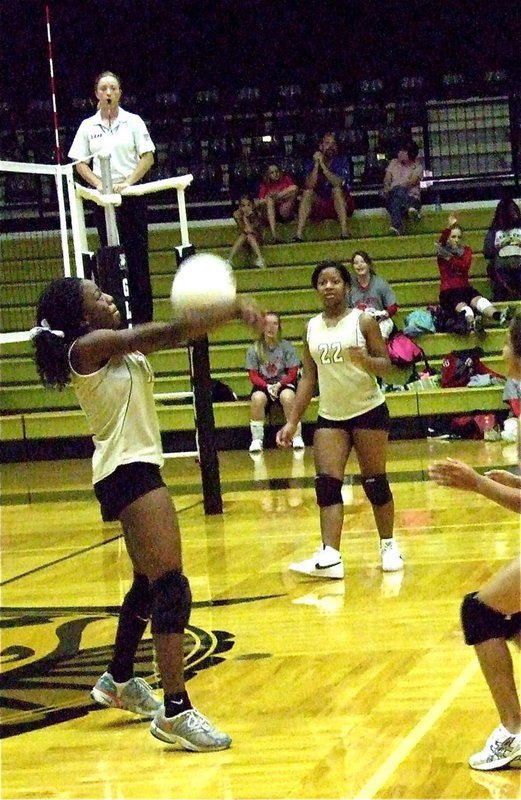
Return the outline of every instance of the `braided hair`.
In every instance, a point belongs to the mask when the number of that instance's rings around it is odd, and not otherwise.
[[[88,327],[84,320],[82,278],[66,277],[51,282],[43,291],[38,301],[36,319],[37,328],[32,340],[35,349],[34,358],[41,382],[46,387],[62,389],[70,382],[71,370],[68,355],[71,344],[74,340],[88,331]],[[56,331],[63,334],[58,336]],[[42,327],[44,320],[46,324]]]

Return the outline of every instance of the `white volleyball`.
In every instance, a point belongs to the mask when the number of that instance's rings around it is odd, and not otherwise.
[[[200,308],[231,303],[236,299],[236,283],[232,269],[228,262],[216,255],[208,253],[199,253],[185,259],[181,264],[173,279],[171,294],[171,301],[173,309]]]

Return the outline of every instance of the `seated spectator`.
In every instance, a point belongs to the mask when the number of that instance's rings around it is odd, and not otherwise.
[[[293,218],[296,212],[298,188],[291,176],[283,172],[278,164],[270,163],[267,168],[259,189],[259,206],[265,211],[270,229],[273,243],[280,241],[276,236],[276,221],[286,222]]]
[[[450,316],[462,315],[465,320],[468,332],[483,330],[483,318],[493,319],[501,324],[505,324],[510,320],[512,313],[511,309],[507,308],[500,312],[470,284],[469,275],[473,257],[472,249],[463,243],[463,232],[454,215],[449,215],[447,226],[441,233],[436,248],[437,261],[441,281],[439,299],[441,308]]]
[[[238,209],[234,212],[233,217],[238,227],[240,232],[232,247],[229,257],[229,262],[233,267],[233,258],[241,248],[246,246],[251,249],[255,257],[255,266],[260,267],[265,267],[265,263],[260,248],[263,241],[264,225],[261,213],[255,205],[252,195],[243,195],[240,199]]]
[[[344,155],[339,155],[336,139],[334,133],[326,133],[322,138],[318,150],[314,153],[313,158],[306,166],[306,177],[298,213],[297,229],[294,241],[301,242],[304,228],[309,218],[314,222],[318,222],[328,219],[338,219],[341,227],[341,239],[352,238],[347,226],[347,219],[354,213],[354,202],[350,193],[351,167],[350,159]]]
[[[395,293],[386,280],[376,274],[373,261],[366,251],[356,251],[351,258],[351,264],[355,273],[355,277],[348,294],[348,306],[361,309],[374,316],[378,321],[382,336],[385,340],[389,338],[395,327],[392,318],[396,313],[398,309]]]
[[[249,449],[250,453],[262,452],[264,437],[264,423],[266,411],[276,402],[282,406],[286,421],[294,403],[298,371],[300,360],[292,343],[281,338],[281,329],[280,316],[274,312],[267,312],[265,316],[264,331],[255,343],[249,347],[246,356],[246,368],[253,386],[251,393],[251,418],[250,425],[252,440]],[[293,449],[302,449],[304,445],[300,422],[292,441]]]
[[[391,221],[390,232],[395,235],[400,235],[403,231],[403,218],[407,216],[414,221],[420,219],[421,201],[420,183],[423,173],[423,165],[418,159],[418,146],[414,141],[399,145],[396,158],[392,159],[387,167],[384,177],[383,194]]]
[[[497,205],[493,219],[485,237],[483,253],[489,261],[489,268],[488,272],[493,291],[493,297],[494,301],[517,300],[521,299],[521,211],[515,201],[511,198],[503,198]]]

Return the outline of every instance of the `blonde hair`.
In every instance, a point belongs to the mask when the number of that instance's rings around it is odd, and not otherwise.
[[[268,358],[268,353],[264,330],[255,342],[254,346],[255,352],[261,363],[265,363]],[[278,322],[278,332],[277,341],[280,341],[281,335],[281,319],[279,313],[272,311],[267,311],[265,314],[265,318],[272,316],[276,318]]]

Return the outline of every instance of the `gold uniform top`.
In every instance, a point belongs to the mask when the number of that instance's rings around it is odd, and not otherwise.
[[[94,484],[110,475],[121,465],[140,461],[155,464],[161,467],[164,463],[159,425],[153,397],[154,375],[146,356],[138,351],[119,357],[113,357],[102,367],[94,373],[82,375],[71,369],[71,383],[82,409],[86,415],[95,448],[92,460]]]
[[[322,313],[310,319],[307,328],[307,341],[310,353],[317,366],[319,389],[319,415],[327,419],[336,420],[345,420],[362,414],[382,404],[385,399],[374,375],[354,364],[349,356],[348,347],[361,347],[366,349],[366,340],[360,329],[360,317],[364,311],[354,308],[334,325],[325,323]]]

